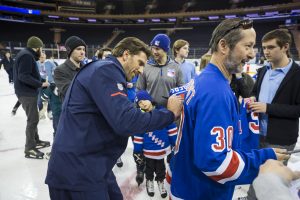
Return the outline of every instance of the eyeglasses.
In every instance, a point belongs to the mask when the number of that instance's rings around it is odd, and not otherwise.
[[[249,19],[245,19],[247,20],[242,20],[237,24],[235,25],[231,28],[227,30],[220,36],[218,41],[217,42],[223,38],[230,32],[233,30],[240,28],[243,28],[245,31],[245,29],[249,29],[253,27],[253,21]],[[212,41],[211,39],[211,43],[213,43],[213,40],[214,40],[216,36],[215,34],[214,37],[214,38]],[[210,46],[211,48],[211,45]]]
[[[249,29],[253,27],[253,21],[248,19],[244,20],[241,21],[237,24],[231,28],[224,32],[224,33],[221,38],[224,38],[227,34],[233,30],[241,27],[242,28],[245,30],[245,29]]]

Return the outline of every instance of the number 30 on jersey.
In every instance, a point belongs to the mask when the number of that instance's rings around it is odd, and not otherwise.
[[[232,126],[228,126],[226,130],[226,132],[223,127],[215,126],[217,127],[213,127],[210,132],[211,135],[214,136],[216,135],[216,142],[211,145],[212,150],[216,152],[222,152],[226,147],[228,151],[229,150],[232,148],[233,131],[233,127]]]

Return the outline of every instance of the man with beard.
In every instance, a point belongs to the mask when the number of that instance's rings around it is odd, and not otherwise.
[[[173,122],[180,114],[182,107],[182,103],[181,99],[174,96],[170,97],[168,101],[168,109],[154,110],[150,112],[143,112],[135,107],[128,99],[126,85],[134,76],[139,74],[151,53],[146,44],[137,38],[129,37],[120,41],[115,47],[110,55],[104,60],[92,62],[83,67],[75,76],[66,95],[49,162],[46,181],[49,187],[50,198],[54,200],[110,200],[119,200],[123,199],[120,189],[117,184],[116,179],[113,173],[112,169],[118,159],[126,148],[129,135],[157,130],[165,127]]]
[[[63,102],[65,96],[71,82],[74,77],[79,70],[85,57],[86,45],[84,41],[80,38],[76,36],[71,36],[66,40],[65,45],[67,51],[68,59],[62,64],[57,67],[54,71],[54,81],[58,89],[58,93],[61,100]]]
[[[19,52],[16,57],[13,71],[14,73],[14,83],[15,93],[25,112],[27,117],[26,135],[25,154],[25,158],[35,158],[42,159],[44,154],[37,149],[37,147],[41,147],[50,146],[49,142],[40,140],[39,138],[37,126],[39,121],[39,115],[37,105],[38,93],[38,89],[42,87],[46,87],[49,85],[48,82],[42,82],[41,79],[36,62],[39,58],[41,54],[43,43],[41,39],[35,36],[33,36],[28,39],[27,43],[27,47]]]
[[[171,170],[172,174],[171,187],[171,193],[172,199],[186,199],[231,200],[233,195],[235,185],[240,184],[248,184],[252,182],[257,175],[259,170],[259,166],[264,163],[267,159],[274,159],[283,160],[289,157],[280,153],[284,151],[271,148],[258,150],[247,153],[243,152],[240,148],[239,138],[240,132],[237,100],[230,87],[230,80],[233,73],[240,73],[240,65],[250,60],[254,55],[253,47],[255,43],[256,35],[255,31],[252,27],[252,20],[243,20],[235,18],[222,21],[214,30],[210,44],[212,55],[211,61],[205,68],[202,73],[188,84],[184,104],[184,113],[181,118],[180,129],[174,151],[174,156],[171,162]]]

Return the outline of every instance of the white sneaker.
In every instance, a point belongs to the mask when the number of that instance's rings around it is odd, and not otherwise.
[[[151,197],[155,196],[154,195],[154,185],[153,180],[147,180],[146,183],[147,194]]]
[[[160,193],[162,198],[166,198],[167,196],[167,192],[164,186],[164,181],[157,181],[158,187]]]

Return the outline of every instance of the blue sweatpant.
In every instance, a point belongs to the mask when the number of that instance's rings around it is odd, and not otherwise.
[[[117,184],[116,179],[113,173],[112,171],[106,181],[107,185],[106,186],[108,187],[99,187],[99,190],[95,191],[74,191],[70,190],[53,188],[54,187],[49,186],[49,191],[50,199],[53,200],[123,200],[123,196]]]

